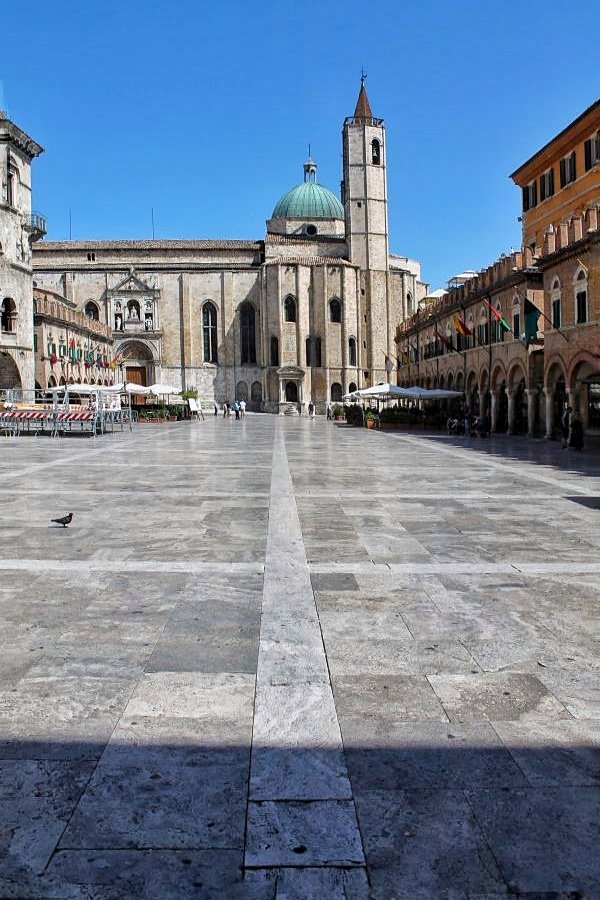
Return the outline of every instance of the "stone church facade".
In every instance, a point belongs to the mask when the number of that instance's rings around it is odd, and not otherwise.
[[[388,252],[387,147],[384,121],[373,116],[363,82],[354,115],[345,120],[342,133],[343,173],[341,200],[317,182],[315,163],[309,158],[304,166],[304,180],[285,194],[275,206],[263,240],[40,241],[32,248],[35,286],[61,294],[80,311],[110,326],[122,379],[141,383],[166,382],[182,389],[196,388],[203,403],[245,398],[253,409],[274,412],[301,410],[312,400],[320,411],[349,391],[389,379],[385,359],[394,355],[396,325],[414,312],[426,291],[417,262]]]

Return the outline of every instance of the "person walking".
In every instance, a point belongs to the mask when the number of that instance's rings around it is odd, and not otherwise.
[[[567,406],[564,411],[561,420],[561,429],[562,439],[561,443],[562,449],[566,449],[569,445],[570,427],[572,415],[572,406]]]
[[[332,407],[330,403],[328,403],[327,406],[327,420],[332,420],[333,418],[333,412]]]
[[[584,436],[583,425],[577,413],[574,413],[571,418],[570,423],[570,428],[568,440],[568,446],[579,451],[583,449]]]
[[[223,404],[223,417],[228,419],[229,415],[229,405],[227,401],[226,400]]]
[[[218,416],[219,409],[217,401],[216,402],[216,398],[213,402],[214,411],[214,415],[217,416]]]
[[[313,419],[314,415],[314,405],[312,400],[310,400],[308,406],[308,417]]]
[[[240,419],[240,405],[236,398],[233,404],[233,410],[235,415],[235,419],[238,420]]]
[[[245,417],[246,406],[246,402],[243,398],[239,403],[241,419]]]

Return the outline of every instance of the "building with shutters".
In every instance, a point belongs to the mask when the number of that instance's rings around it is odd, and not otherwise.
[[[595,102],[510,176],[522,191],[522,250],[501,256],[492,266],[450,285],[447,291],[398,327],[397,346],[403,362],[398,375],[399,382],[465,390],[467,407],[477,412],[488,411],[493,430],[556,437],[564,408],[569,406],[580,415],[586,429],[600,432],[600,101]],[[526,315],[531,303],[539,312],[535,337],[526,340]],[[466,336],[456,332],[457,318],[466,325]]]
[[[302,180],[276,202],[261,240],[43,241],[35,246],[34,263],[36,286],[63,296],[79,312],[93,316],[110,327],[122,378],[140,383],[167,382],[178,388],[197,389],[203,403],[246,398],[251,409],[274,412],[301,411],[311,399],[320,411],[350,391],[389,379],[385,357],[393,355],[396,324],[414,311],[426,291],[417,262],[389,252],[387,174],[388,144],[383,120],[373,116],[363,79],[354,114],[344,120],[342,136],[343,162],[341,198],[318,182],[316,165],[311,158],[304,163]]]

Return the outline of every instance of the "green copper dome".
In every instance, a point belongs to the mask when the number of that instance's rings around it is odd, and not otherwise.
[[[288,191],[279,201],[273,211],[272,218],[301,218],[305,219],[324,218],[344,219],[344,209],[338,198],[330,190],[315,182],[316,166],[310,158],[304,165],[305,181]]]

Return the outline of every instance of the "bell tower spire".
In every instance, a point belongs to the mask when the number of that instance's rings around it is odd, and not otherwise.
[[[387,153],[384,121],[373,114],[365,86],[366,75],[362,70],[360,88],[353,117],[346,118],[343,128],[343,192],[346,235],[350,260],[360,268],[361,290],[361,320],[366,322],[367,366],[373,377],[378,376],[385,355],[393,350],[393,317],[388,300],[388,280],[389,268],[386,161]],[[387,374],[383,368],[384,381]]]

